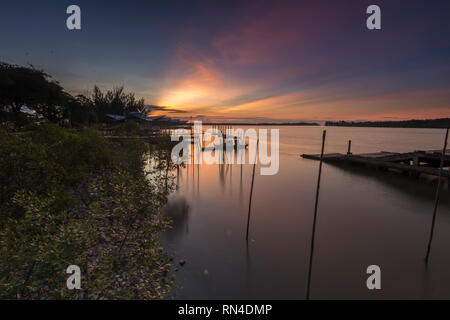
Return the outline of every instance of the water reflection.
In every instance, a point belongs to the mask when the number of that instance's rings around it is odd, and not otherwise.
[[[198,299],[304,299],[314,198],[318,163],[298,157],[303,153],[319,153],[322,128],[289,127],[280,129],[280,169],[278,175],[262,177],[257,169],[253,195],[250,241],[246,244],[245,235],[252,166],[226,163],[219,165],[190,165],[178,168],[177,190],[170,196],[166,214],[174,218],[174,228],[166,234],[165,244],[178,260],[187,260],[186,266],[180,267],[175,279],[184,287],[178,293],[177,298]],[[373,171],[362,168],[324,164],[319,205],[315,258],[311,294],[312,299],[377,298],[450,298],[450,257],[447,252],[450,241],[450,199],[448,187],[442,191],[438,212],[437,225],[430,266],[426,273],[423,262],[433,206],[435,183],[380,171]],[[438,149],[443,141],[439,130],[359,128],[327,128],[327,152],[346,152],[347,142],[351,138],[354,153],[376,152],[382,150],[405,152],[418,149]],[[379,264],[382,270],[382,291],[370,293],[365,286],[367,266],[371,264]]]
[[[430,201],[434,200],[438,177],[427,175],[421,175],[418,177],[412,177],[398,172],[385,170],[377,170],[366,168],[363,166],[353,166],[342,163],[333,163],[328,165],[330,165],[350,175],[358,175],[369,179],[373,179],[389,187],[394,188],[400,192],[405,193],[409,195],[413,194],[421,199]],[[442,179],[441,188],[442,192],[448,192],[449,188],[448,179]],[[444,206],[449,202],[444,199]]]
[[[168,237],[172,239],[180,238],[183,234],[188,233],[189,227],[188,228],[189,216],[189,205],[185,197],[179,194],[175,194],[177,195],[171,197],[170,200],[166,206],[163,211],[163,215],[170,218],[172,221],[172,227],[166,232]]]

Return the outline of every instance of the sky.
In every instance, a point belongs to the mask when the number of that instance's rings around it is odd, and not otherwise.
[[[120,85],[144,99],[146,104],[157,106],[153,113],[209,121],[258,122],[274,122],[322,120],[393,120],[450,117],[450,1],[380,0],[241,1],[225,0],[192,1],[188,0],[68,1],[31,1],[2,1],[0,16],[0,61],[23,65],[28,63],[47,72],[71,94],[90,94],[95,84],[104,90]],[[68,30],[66,26],[66,8],[73,3],[81,7],[81,30]],[[381,30],[367,30],[367,7],[373,3],[381,7]]]

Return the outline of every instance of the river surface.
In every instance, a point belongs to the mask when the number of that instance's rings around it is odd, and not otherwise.
[[[385,151],[402,152],[421,150],[442,149],[445,131],[432,129],[308,127],[280,127],[279,172],[275,175],[260,175],[260,163],[256,167],[248,244],[245,239],[252,172],[252,164],[188,165],[180,170],[176,179],[179,188],[170,195],[165,213],[174,219],[173,229],[165,233],[163,240],[170,253],[174,255],[175,293],[179,299],[305,299],[315,195],[319,162],[300,158],[301,153],[320,153],[322,130],[327,129],[325,152],[347,152],[347,140],[352,140],[352,153],[359,153]],[[427,269],[423,261],[430,228],[437,180],[427,177],[415,178],[394,173],[348,166],[337,166],[324,163],[322,174],[311,285],[311,299],[409,299],[450,298],[450,195],[447,182],[442,189],[430,261]],[[381,290],[368,290],[366,284],[368,276],[366,270],[369,265],[378,265],[381,269]],[[180,260],[186,261],[183,266],[178,265]]]

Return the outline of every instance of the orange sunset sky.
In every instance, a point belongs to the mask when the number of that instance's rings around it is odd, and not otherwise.
[[[60,11],[65,11],[65,3],[49,5],[18,1],[5,5],[9,14],[1,19],[9,27],[0,29],[2,43],[1,60],[12,63],[25,64],[29,62],[49,73],[73,94],[91,92],[94,84],[106,89],[122,85],[137,96],[145,98],[146,104],[154,106],[153,114],[166,114],[173,117],[211,121],[258,122],[267,121],[338,120],[389,120],[450,117],[450,42],[449,1],[435,1],[432,7],[426,0],[399,4],[392,1],[378,1],[382,14],[382,30],[367,30],[366,25],[368,1],[348,1],[200,1],[167,3],[162,1],[138,2],[125,5],[109,1],[107,8],[94,1],[78,1],[83,13],[82,31],[70,32],[60,26]],[[35,16],[44,17],[38,28],[32,25]]]

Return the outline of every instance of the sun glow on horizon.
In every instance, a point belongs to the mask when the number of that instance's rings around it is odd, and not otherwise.
[[[182,89],[178,90],[171,91],[166,95],[159,100],[158,105],[169,106],[178,108],[182,108],[191,103],[197,101],[202,98],[209,95],[203,90],[199,89]]]

